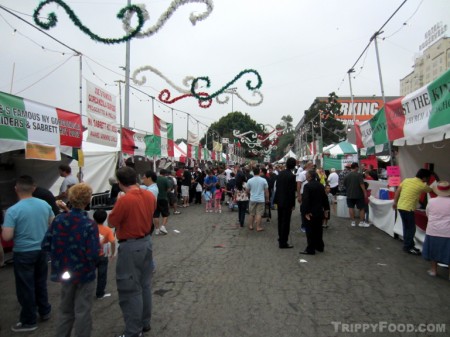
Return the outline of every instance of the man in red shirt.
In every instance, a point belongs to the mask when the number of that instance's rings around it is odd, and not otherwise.
[[[120,247],[116,267],[116,280],[120,306],[124,317],[125,329],[123,337],[140,336],[145,332],[150,330],[151,308],[152,251],[151,232],[153,214],[156,208],[156,197],[150,192],[140,188],[137,184],[137,176],[135,170],[129,167],[122,167],[116,173],[120,188],[126,194],[118,199],[108,219],[109,226],[116,228],[116,234]]]

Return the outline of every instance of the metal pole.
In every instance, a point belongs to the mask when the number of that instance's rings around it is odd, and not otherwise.
[[[151,97],[152,101],[152,116],[153,130],[155,129],[154,122],[155,118],[154,120],[154,97]],[[157,156],[153,155],[153,171],[156,172],[156,157]],[[153,138],[154,141],[154,136]],[[154,131],[153,134],[154,135]]]
[[[355,137],[355,141],[356,139],[356,128],[355,130],[356,124],[356,117],[354,105],[354,98],[352,89],[351,78],[351,73],[355,72],[353,68],[348,71],[348,73],[349,81],[351,98],[352,112],[353,125],[353,129]],[[358,163],[359,165],[360,152],[359,147],[357,150],[357,157]],[[348,133],[349,131],[347,129],[347,141],[348,139]]]
[[[354,69],[353,68],[348,71],[349,82],[351,98],[351,107],[352,115],[353,125],[355,125],[356,118],[354,106],[354,98],[352,90],[351,75],[354,71]],[[347,135],[349,131],[347,129]],[[348,135],[347,138],[348,140]]]
[[[234,112],[234,93],[232,93],[232,112]]]
[[[11,79],[10,90],[10,94],[12,94],[13,85],[15,73],[15,63],[14,61],[13,66]]]
[[[383,82],[381,68],[379,54],[377,40],[377,36],[383,32],[377,32],[373,35],[372,39],[374,40],[377,62],[379,77],[380,84],[383,101],[383,106],[385,109],[386,103]],[[388,145],[390,156],[390,163],[393,167],[392,151],[391,147],[391,143],[388,139]]]
[[[319,112],[320,129],[320,138],[319,149],[321,154],[323,151],[323,136],[322,123],[321,114],[323,113]]]
[[[124,121],[125,127],[129,128],[129,109],[130,101],[129,103],[130,82],[130,40],[129,40],[127,41],[126,42],[126,55],[125,76],[125,112]],[[131,0],[127,0],[127,5],[130,6],[131,4]]]
[[[79,54],[80,57],[79,62],[79,97],[79,107],[80,115],[82,115],[82,54]]]

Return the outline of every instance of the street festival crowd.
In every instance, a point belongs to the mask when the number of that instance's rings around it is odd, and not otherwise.
[[[182,213],[182,209],[198,203],[197,210],[208,213],[220,213],[228,208],[237,210],[237,225],[264,234],[264,220],[271,222],[272,211],[276,210],[278,225],[278,244],[280,249],[294,248],[289,242],[292,212],[298,202],[302,221],[297,230],[306,233],[306,247],[300,254],[313,255],[324,251],[323,230],[330,226],[330,213],[336,213],[336,195],[345,195],[350,219],[349,226],[369,227],[368,212],[368,198],[370,194],[366,180],[379,180],[379,173],[372,166],[360,168],[357,162],[349,164],[342,170],[331,169],[329,173],[309,162],[303,165],[290,157],[284,164],[219,166],[202,169],[198,167],[184,168],[173,171],[162,169],[158,172],[147,171],[141,178],[131,166],[120,167],[110,179],[111,188],[109,200],[113,207],[109,215],[105,210],[96,209],[91,219],[88,212],[92,197],[92,187],[73,176],[69,165],[60,165],[59,173],[64,179],[57,197],[48,190],[38,186],[31,176],[25,175],[17,179],[15,188],[19,201],[8,209],[2,222],[2,236],[5,241],[14,240],[13,261],[17,298],[21,308],[18,321],[10,329],[17,333],[37,330],[38,314],[41,322],[51,319],[52,307],[48,300],[47,287],[48,261],[51,261],[50,280],[61,284],[58,320],[55,336],[70,336],[72,328],[77,336],[90,336],[92,326],[91,309],[95,298],[100,299],[112,295],[105,292],[108,258],[117,255],[116,280],[120,308],[123,314],[124,326],[123,336],[132,337],[141,336],[151,329],[151,281],[155,266],[152,254],[152,236],[168,234],[168,219],[170,214],[177,215]],[[394,195],[393,208],[399,211],[403,225],[403,249],[405,253],[422,256],[432,264],[427,273],[433,277],[437,275],[438,264],[450,264],[450,184],[444,180],[427,185],[432,172],[420,168],[415,177],[404,179]],[[422,253],[414,245],[415,226],[414,215],[420,194],[434,192],[436,197],[429,200],[426,208],[428,224]],[[0,266],[4,266],[3,249],[0,253]]]

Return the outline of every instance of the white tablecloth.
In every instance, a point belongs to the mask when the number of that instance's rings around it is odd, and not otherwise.
[[[337,209],[336,212],[338,217],[350,218],[349,217],[349,213],[346,201],[346,196],[336,196],[337,205]]]
[[[381,200],[371,196],[369,199],[369,220],[378,228],[382,230],[388,234],[393,237],[397,234],[401,239],[403,235],[402,221],[399,212],[397,215],[397,219],[395,219],[395,212],[392,207],[393,203],[393,200]],[[415,237],[416,247],[420,249],[422,248],[423,243],[425,236],[425,232],[418,227],[416,227],[416,233]]]

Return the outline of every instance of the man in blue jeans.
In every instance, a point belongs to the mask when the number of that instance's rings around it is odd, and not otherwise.
[[[47,253],[41,250],[41,244],[49,225],[54,218],[54,214],[50,206],[44,201],[33,197],[32,194],[36,187],[33,180],[30,176],[22,176],[17,179],[15,187],[16,192],[19,198],[19,202],[9,208],[6,213],[2,236],[5,241],[14,240],[14,269],[17,299],[21,306],[20,320],[10,328],[14,332],[29,332],[37,329],[37,311],[43,321],[50,319],[51,306],[48,301],[47,284],[47,274],[48,270],[47,259]]]
[[[426,169],[419,169],[414,178],[407,178],[403,180],[396,192],[394,198],[393,209],[399,211],[402,220],[403,228],[403,249],[406,253],[414,255],[422,255],[419,249],[415,247],[414,237],[416,232],[415,213],[420,196],[423,192],[430,193],[432,189],[426,183],[429,179],[431,175],[430,171]]]

